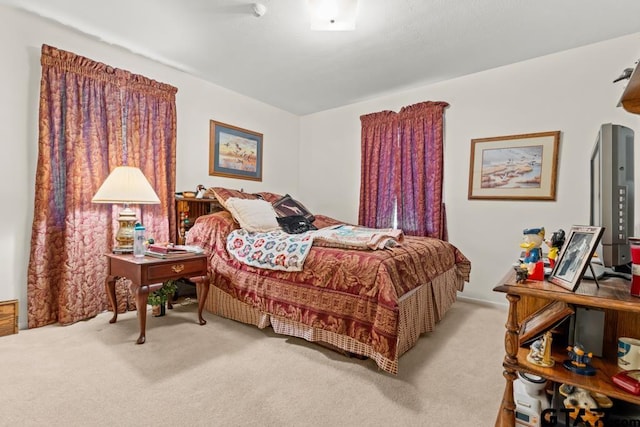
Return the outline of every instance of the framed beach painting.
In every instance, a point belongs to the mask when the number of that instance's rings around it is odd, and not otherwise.
[[[539,200],[556,200],[556,187],[557,165],[560,135],[560,131],[547,132],[476,139],[471,140],[471,150],[468,195],[468,199]]]
[[[209,175],[258,181],[262,181],[263,135],[259,133],[212,120],[210,120],[210,142]]]

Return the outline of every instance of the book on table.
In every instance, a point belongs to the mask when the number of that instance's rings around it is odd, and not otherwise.
[[[160,244],[150,244],[145,253],[147,255],[162,258],[181,256],[190,255],[201,254],[204,252],[203,249],[197,246],[185,245],[178,245],[168,244],[164,245]]]

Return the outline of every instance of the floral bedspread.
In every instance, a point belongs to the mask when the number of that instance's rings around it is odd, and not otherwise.
[[[462,280],[469,281],[471,263],[452,243],[436,239],[405,236],[401,245],[383,250],[366,251],[318,246],[311,246],[302,271],[272,270],[250,266],[240,262],[227,252],[227,235],[239,228],[227,211],[199,217],[188,233],[186,244],[201,246],[210,257],[209,272],[212,278],[212,284],[231,296],[253,307],[257,310],[341,335],[345,335],[370,346],[383,356],[393,360],[397,358],[399,311],[398,301],[405,294],[445,272],[453,269]],[[316,214],[315,226],[322,228],[341,222]]]

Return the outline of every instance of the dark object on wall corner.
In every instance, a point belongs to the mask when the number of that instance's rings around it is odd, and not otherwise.
[[[286,233],[291,234],[299,234],[308,231],[317,229],[305,216],[299,215],[293,215],[295,216],[278,217],[277,220],[279,224]]]
[[[625,69],[624,69],[621,75],[616,78],[613,82],[613,83],[617,83],[618,81],[625,80],[630,78],[632,73],[634,69],[632,68],[627,68]]]

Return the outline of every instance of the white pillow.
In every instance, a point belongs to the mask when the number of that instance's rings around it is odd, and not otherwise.
[[[242,199],[233,197],[226,200],[226,207],[242,228],[250,232],[265,232],[274,230],[280,228],[276,219],[277,215],[271,203],[264,200],[256,199]]]

